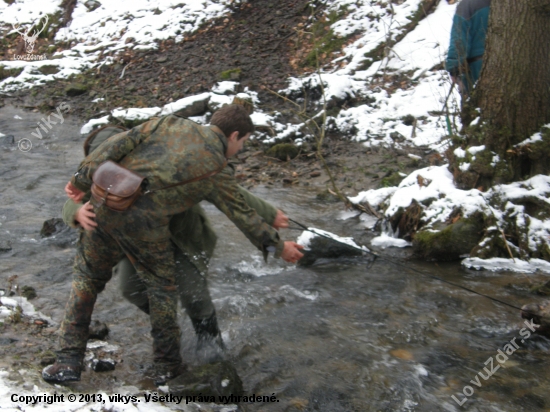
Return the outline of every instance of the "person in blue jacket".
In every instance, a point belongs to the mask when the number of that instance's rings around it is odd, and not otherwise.
[[[446,69],[450,74],[453,80],[458,86],[463,96],[468,96],[479,78],[482,66],[482,60],[485,49],[485,42],[488,24],[489,12],[491,0],[463,0],[458,4],[453,21],[450,43],[446,63]]]

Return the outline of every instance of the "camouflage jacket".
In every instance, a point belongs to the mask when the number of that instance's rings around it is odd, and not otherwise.
[[[178,246],[201,273],[206,273],[209,260],[212,256],[217,241],[217,237],[213,229],[209,220],[201,206],[197,204],[185,212],[175,215],[170,222],[170,231],[172,241]],[[243,196],[247,204],[255,210],[265,221],[271,225],[276,217],[277,209],[270,204],[257,197],[240,186],[239,191]],[[75,217],[76,211],[83,205],[80,203],[76,203],[69,199],[63,207],[62,216],[66,224],[74,228],[78,227]]]
[[[202,126],[189,120],[173,115],[168,116],[151,120],[128,131],[115,135],[104,142],[83,161],[71,181],[74,186],[85,192],[89,191],[92,183],[91,177],[99,165],[107,160],[112,160],[145,177],[148,183],[147,189],[153,190],[203,175],[218,168],[226,162],[225,155],[228,140],[216,126]],[[169,225],[172,217],[187,210],[202,200],[207,200],[228,216],[256,247],[266,254],[267,250],[274,250],[276,257],[280,256],[284,245],[277,232],[268,224],[247,204],[239,190],[232,167],[228,166],[219,173],[199,181],[156,192],[142,195],[130,209],[120,213],[121,220],[126,216],[132,215],[132,219],[140,222],[140,232],[153,236],[155,231],[160,231],[169,237]]]

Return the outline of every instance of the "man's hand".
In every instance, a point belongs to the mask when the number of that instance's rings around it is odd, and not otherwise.
[[[275,229],[288,228],[289,226],[289,219],[281,210],[277,210],[277,213],[272,225]]]
[[[287,262],[292,263],[296,263],[304,255],[299,251],[304,248],[303,246],[291,241],[284,241],[284,248],[282,253],[281,258]]]
[[[79,208],[75,215],[75,220],[86,230],[93,230],[96,226],[97,228],[97,224],[94,220],[96,216],[93,210],[93,206],[88,202],[83,205],[83,206]]]
[[[66,186],[65,187],[65,191],[69,198],[75,202],[77,202],[77,203],[81,201],[85,194],[85,193],[76,188],[71,182],[68,182]]]

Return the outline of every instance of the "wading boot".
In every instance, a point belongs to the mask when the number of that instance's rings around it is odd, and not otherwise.
[[[44,368],[42,372],[42,376],[45,381],[51,383],[63,383],[67,382],[80,381],[81,373],[83,369],[81,356],[61,355],[58,354],[56,362],[53,364]]]
[[[202,319],[191,319],[194,328],[197,336],[197,341],[196,352],[201,354],[209,364],[210,363],[217,362],[225,360],[225,352],[226,348],[219,329],[216,316],[214,313],[210,318]]]
[[[187,365],[179,363],[180,364],[172,364],[156,363],[153,368],[154,374],[154,382],[155,386],[162,386],[166,384],[169,380],[173,379],[187,371]]]

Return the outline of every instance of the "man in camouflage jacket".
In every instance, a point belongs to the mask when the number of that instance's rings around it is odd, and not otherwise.
[[[169,226],[171,218],[203,200],[211,202],[232,220],[248,239],[266,255],[270,251],[292,264],[302,257],[301,246],[291,241],[283,242],[276,231],[248,206],[239,192],[231,169],[226,167],[219,173],[201,180],[163,190],[159,189],[218,170],[241,149],[254,128],[246,109],[238,105],[227,105],[214,114],[209,127],[201,126],[191,121],[172,115],[149,121],[126,132],[121,133],[106,141],[83,161],[78,171],[66,187],[66,192],[73,201],[79,202],[90,189],[94,172],[104,161],[111,160],[146,178],[151,193],[142,195],[126,212],[116,212],[103,206],[95,209],[97,228],[92,231],[82,231],[77,247],[72,288],[61,327],[60,346],[56,362],[43,370],[43,378],[50,382],[79,380],[91,316],[97,295],[111,277],[112,267],[125,256],[129,258],[147,289],[152,329],[154,362],[157,370],[156,384],[163,384],[166,380],[183,372],[179,338],[180,333],[176,318],[177,289],[175,279],[175,247],[171,240]]]
[[[206,348],[205,353],[213,360],[218,359],[224,346],[218,324],[214,306],[207,285],[206,276],[209,262],[217,242],[217,237],[202,207],[197,204],[186,211],[174,216],[170,223],[171,240],[176,246],[176,283],[181,304],[190,318],[198,339],[197,349]],[[126,257],[113,268],[113,275],[118,275],[119,287],[124,298],[146,313],[150,314],[146,286],[139,278],[131,262]],[[92,231],[96,226],[95,217],[88,193],[83,200],[84,203],[76,203],[70,199],[66,201],[62,213],[63,219],[68,226]],[[248,205],[252,208],[268,223],[277,229],[288,227],[288,217],[271,205],[239,186],[237,187]],[[118,126],[110,125],[90,133],[84,144],[84,152],[85,156],[94,151],[99,145],[112,136],[127,130]]]

